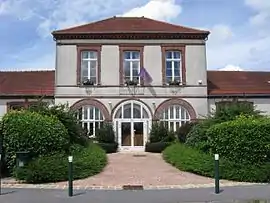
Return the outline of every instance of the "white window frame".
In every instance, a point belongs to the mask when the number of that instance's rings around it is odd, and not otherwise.
[[[140,60],[141,60],[140,51],[134,50],[130,50],[132,51],[123,51],[123,55],[124,55],[123,61],[124,81],[128,80],[126,79],[128,78],[133,81],[133,64],[134,62],[138,62],[138,79],[137,81],[139,85],[140,83],[140,75],[139,77],[140,69],[140,65],[141,67]],[[126,76],[125,63],[128,62],[129,62],[129,66],[130,76]],[[140,53],[138,54],[139,58],[132,58],[132,53],[135,52]],[[128,59],[125,58],[126,53],[129,53],[130,54],[130,58]]]
[[[182,55],[181,51],[170,50],[166,50],[165,53],[165,68],[166,82],[167,84],[167,77],[168,79],[167,70],[167,62],[171,62],[172,66],[171,68],[172,70],[172,81],[176,80],[175,79],[175,68],[176,70],[175,63],[178,62],[179,62],[179,77],[180,81],[179,81],[181,84],[182,80]],[[180,58],[174,58],[174,54],[173,54],[174,52],[178,52],[180,56]],[[173,58],[167,58],[167,54],[168,52],[172,52],[172,57]]]
[[[180,105],[172,105],[164,109],[160,116],[161,116],[159,121],[166,122],[169,130],[171,130],[170,128],[170,124],[172,121],[173,125],[173,129],[171,129],[175,132],[177,129],[177,123],[179,123],[178,127],[179,126],[180,127],[182,126],[182,122],[186,123],[191,121],[190,115],[186,108]],[[170,109],[172,108],[173,110],[173,115],[171,119],[171,113]],[[178,112],[179,118],[177,118],[177,107],[179,111]],[[182,111],[184,111],[184,117],[182,117]],[[166,115],[167,113],[167,117],[166,119]]]
[[[150,114],[147,109],[144,105],[138,102],[130,101],[132,102],[124,103],[122,104],[116,112],[115,115],[114,119],[129,120],[138,119],[142,120],[145,119],[149,119]],[[140,113],[140,117],[134,117],[134,113],[137,109]],[[125,117],[125,110],[131,111],[130,112],[130,116]],[[127,106],[129,106],[130,104],[130,107],[126,109],[124,108]]]
[[[92,122],[93,126],[93,134],[88,136],[93,137],[95,137],[96,127],[96,123],[98,123],[98,128],[100,128],[100,124],[105,122],[104,121],[104,116],[99,108],[98,108],[94,106],[88,105],[80,108],[79,111],[81,111],[79,115],[78,114],[78,119],[79,119],[82,125],[83,129],[85,125],[84,126],[85,122],[87,126],[87,131],[90,132],[90,125]],[[96,111],[98,111],[98,118],[96,118]],[[87,114],[86,115],[86,119],[85,116],[85,109]],[[80,114],[81,116],[81,118],[79,118]],[[92,108],[92,111],[91,110]],[[91,114],[92,113],[92,116]]]
[[[90,50],[82,50],[81,53],[81,78],[82,82],[84,82],[84,78],[86,78],[85,74],[84,76],[83,73],[83,62],[85,61],[89,62],[87,64],[87,79],[90,80],[91,80],[91,78],[95,77],[95,83],[93,84],[97,84],[98,80],[97,82],[98,76],[98,51]],[[95,72],[96,73],[95,76],[92,76],[91,73],[91,62],[93,62],[94,61],[96,63]],[[83,58],[83,53],[84,53],[87,52],[89,57],[87,58]],[[91,53],[95,53],[96,57],[95,58],[91,58]]]

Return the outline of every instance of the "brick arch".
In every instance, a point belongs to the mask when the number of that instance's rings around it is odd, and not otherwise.
[[[116,104],[112,110],[111,116],[111,120],[115,119],[113,118],[113,114],[114,116],[116,109],[117,111],[119,107],[124,103],[128,101],[136,101],[142,103],[147,108],[150,113],[149,117],[150,116],[152,119],[153,117],[153,113],[150,107],[144,102],[138,98],[130,98],[122,100]]]
[[[159,116],[162,112],[165,109],[173,105],[179,105],[186,109],[188,112],[190,116],[191,120],[195,120],[196,118],[196,113],[194,109],[190,103],[182,99],[168,99],[160,104],[156,109],[154,114],[154,118],[157,120],[159,120],[160,116]]]
[[[110,121],[110,114],[108,110],[104,104],[99,101],[95,99],[84,99],[80,100],[74,103],[70,108],[73,110],[77,110],[84,106],[93,106],[97,108],[101,111],[103,115],[105,120]]]

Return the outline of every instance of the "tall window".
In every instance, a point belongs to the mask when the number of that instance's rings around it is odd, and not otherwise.
[[[160,120],[162,122],[167,126],[169,130],[175,131],[184,124],[190,121],[190,116],[187,110],[183,107],[179,105],[172,105],[165,109],[164,110],[161,115]]]
[[[182,77],[181,56],[181,52],[179,51],[166,51],[166,59],[165,57],[166,63],[166,83],[169,83],[174,81],[181,82],[182,82]]]
[[[78,115],[78,119],[79,119],[81,123],[83,128],[87,130],[89,134],[89,136],[94,136],[95,134],[96,129],[102,127],[104,120],[101,110],[93,106],[84,106],[80,109],[79,110]]]
[[[98,56],[98,52],[96,51],[81,51],[81,81],[83,82],[89,80],[93,82],[93,84],[96,84],[97,82],[97,78]]]
[[[140,82],[139,74],[140,70],[140,52],[138,51],[124,51],[124,62],[123,60],[124,66],[124,80],[127,81],[137,81],[139,84]]]

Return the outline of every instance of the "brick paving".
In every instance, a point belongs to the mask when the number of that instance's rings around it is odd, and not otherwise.
[[[108,164],[100,174],[84,179],[74,181],[74,189],[122,189],[123,185],[143,185],[144,189],[155,189],[178,188],[187,188],[210,187],[214,187],[214,179],[205,177],[186,172],[180,171],[167,163],[163,160],[161,154],[143,153],[145,152],[131,153],[127,152],[123,153],[108,154]],[[8,181],[4,181],[3,187],[36,188],[61,189],[67,188],[67,182],[62,182],[36,185],[15,183],[10,180]],[[221,185],[225,186],[244,185],[248,185],[252,183],[243,183],[221,180]]]

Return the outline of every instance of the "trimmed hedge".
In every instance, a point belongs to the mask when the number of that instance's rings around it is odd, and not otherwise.
[[[145,150],[146,152],[159,153],[160,153],[167,147],[172,143],[168,142],[161,142],[149,143],[150,142],[146,143]]]
[[[60,152],[68,150],[69,143],[69,139],[67,131],[65,127],[56,117],[50,116],[44,116],[39,114],[35,112],[31,112],[23,110],[21,111],[11,111],[4,116],[3,119],[2,131],[4,138],[4,148],[6,155],[6,162],[9,169],[11,169],[15,164],[16,152],[21,151],[29,151],[32,156],[35,157],[41,155],[45,155],[49,154],[53,152]]]
[[[212,153],[217,153],[221,155],[219,156],[225,157],[231,160],[237,160],[237,162],[246,162],[254,164],[255,163],[264,163],[269,161],[270,155],[270,146],[269,148],[270,140],[270,119],[266,118],[262,118],[260,119],[252,117],[247,117],[241,116],[233,121],[224,122],[213,126],[208,129],[206,135],[207,133],[208,140]]]
[[[96,143],[107,153],[113,153],[117,152],[118,148],[118,143]]]
[[[35,159],[29,163],[24,167],[16,169],[14,172],[15,177],[28,183],[46,183],[53,182],[64,181],[68,180],[68,155],[60,154],[55,154],[50,156],[43,156]],[[92,176],[101,172],[107,163],[107,159],[105,151],[98,146],[94,144],[90,144],[90,146],[79,151],[80,147],[74,147],[73,157],[74,179],[79,179],[86,178]]]
[[[163,157],[166,161],[174,166],[180,170],[181,170],[209,177],[214,177],[214,156],[209,154],[204,153],[200,150],[194,149],[178,143],[179,144],[174,144],[166,148],[163,152]],[[238,181],[247,182],[265,182],[265,183],[270,181],[270,163],[260,164],[262,165],[248,164],[242,164],[238,162],[234,162],[224,159],[221,156],[220,163],[220,178],[223,179]]]

